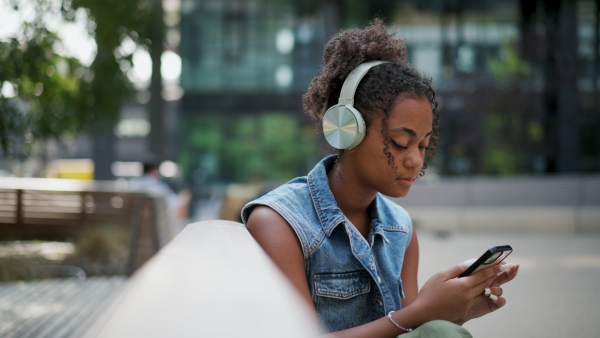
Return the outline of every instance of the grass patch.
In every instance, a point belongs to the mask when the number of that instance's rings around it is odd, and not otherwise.
[[[83,231],[75,240],[75,252],[73,256],[65,260],[66,263],[80,267],[85,271],[87,275],[122,275],[126,274],[129,255],[130,235],[129,230],[122,227],[108,225],[106,226],[96,226]]]
[[[32,241],[22,242],[18,241],[12,242],[0,242],[0,282],[21,281],[34,280],[48,278],[56,278],[73,277],[82,279],[88,276],[117,275],[126,275],[129,259],[130,234],[127,228],[109,225],[91,227],[82,231],[72,243]],[[63,250],[65,246],[71,250]]]
[[[44,274],[39,267],[42,266],[46,266],[52,263],[51,261],[41,256],[34,254],[29,254],[25,255],[21,254],[8,254],[0,257],[0,282],[6,282],[24,280],[34,280],[42,278]]]

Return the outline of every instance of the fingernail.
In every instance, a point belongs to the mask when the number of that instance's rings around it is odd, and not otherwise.
[[[489,296],[491,300],[495,302],[498,301],[498,297],[495,295],[491,295]]]
[[[491,290],[490,288],[486,288],[484,291],[484,293],[486,296],[491,294]]]
[[[500,266],[499,270],[500,272],[504,272],[510,269],[513,265],[514,264],[506,263],[508,264],[504,264]]]
[[[499,276],[504,273],[512,267],[513,265],[509,263],[505,264],[504,264],[499,267],[499,272],[495,275],[498,276]]]

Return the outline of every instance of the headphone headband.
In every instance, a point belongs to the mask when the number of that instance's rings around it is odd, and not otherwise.
[[[361,143],[366,133],[366,124],[360,112],[353,107],[355,92],[361,80],[371,68],[380,64],[389,62],[376,60],[364,63],[352,70],[345,80],[340,93],[338,104],[331,107],[324,114],[322,123],[324,135],[328,143],[336,149],[352,149]]]
[[[339,99],[338,104],[342,104],[344,105],[349,104],[354,105],[354,96],[357,88],[359,84],[362,79],[367,73],[371,68],[383,63],[388,63],[388,61],[384,61],[376,60],[377,61],[372,61],[361,64],[354,69],[350,73],[345,80],[341,90]]]

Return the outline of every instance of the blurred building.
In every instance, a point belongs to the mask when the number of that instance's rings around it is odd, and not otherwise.
[[[321,63],[323,45],[331,35],[346,27],[364,27],[373,17],[380,16],[406,40],[410,61],[434,79],[441,104],[443,141],[434,165],[441,174],[507,174],[600,171],[600,120],[598,36],[598,4],[588,0],[573,1],[557,0],[534,1],[520,0],[473,1],[443,0],[417,1],[299,1],[182,0],[181,17],[182,96],[180,115],[180,157],[188,174],[198,171],[215,179],[240,180],[222,148],[228,143],[254,142],[252,137],[240,138],[240,121],[274,111],[298,119],[300,128],[313,128],[302,113],[301,97]],[[297,172],[310,168],[320,155],[315,153],[305,164],[300,163]],[[246,128],[246,134],[260,133],[260,128]],[[241,156],[237,165],[242,166],[249,159]]]
[[[163,55],[181,56],[181,72],[163,79],[160,87],[145,85],[131,102],[123,107],[120,120],[108,129],[96,132],[92,138],[80,136],[76,142],[46,147],[41,156],[47,158],[90,158],[101,164],[136,161],[147,152],[156,152],[163,158],[179,162],[188,182],[217,181],[283,180],[306,173],[323,154],[324,145],[321,136],[301,110],[301,97],[320,66],[323,46],[332,35],[346,27],[365,27],[372,18],[380,17],[407,42],[410,62],[433,78],[440,104],[442,139],[432,169],[443,175],[498,175],[600,172],[600,4],[593,0],[495,0],[491,1],[453,0],[356,1],[352,0],[163,0],[165,30]],[[95,178],[108,179],[116,176],[107,164],[94,171]]]
[[[182,62],[181,84],[185,93],[181,100],[181,123],[180,158],[187,169],[217,180],[236,181],[253,178],[235,171],[234,167],[245,165],[245,171],[254,172],[259,179],[269,178],[268,169],[248,163],[257,160],[261,153],[277,151],[274,143],[287,142],[275,140],[269,144],[259,134],[284,132],[281,123],[289,124],[294,137],[286,140],[290,143],[312,143],[305,138],[314,139],[312,128],[302,113],[301,96],[316,73],[321,60],[323,44],[336,28],[336,7],[329,3],[282,1],[215,1],[182,1],[181,40],[180,51]],[[299,174],[309,166],[302,151],[295,148],[287,152],[300,152],[293,161],[291,175]],[[246,151],[236,150],[236,143],[246,147]],[[313,154],[307,161],[316,159],[317,154]],[[238,154],[240,163],[235,163]],[[276,155],[270,159],[276,161]]]

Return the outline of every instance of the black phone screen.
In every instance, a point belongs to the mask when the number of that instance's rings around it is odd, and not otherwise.
[[[505,245],[501,246],[496,246],[489,249],[462,273],[459,277],[463,277],[468,276],[480,270],[489,266],[501,263],[513,250],[510,245]]]

